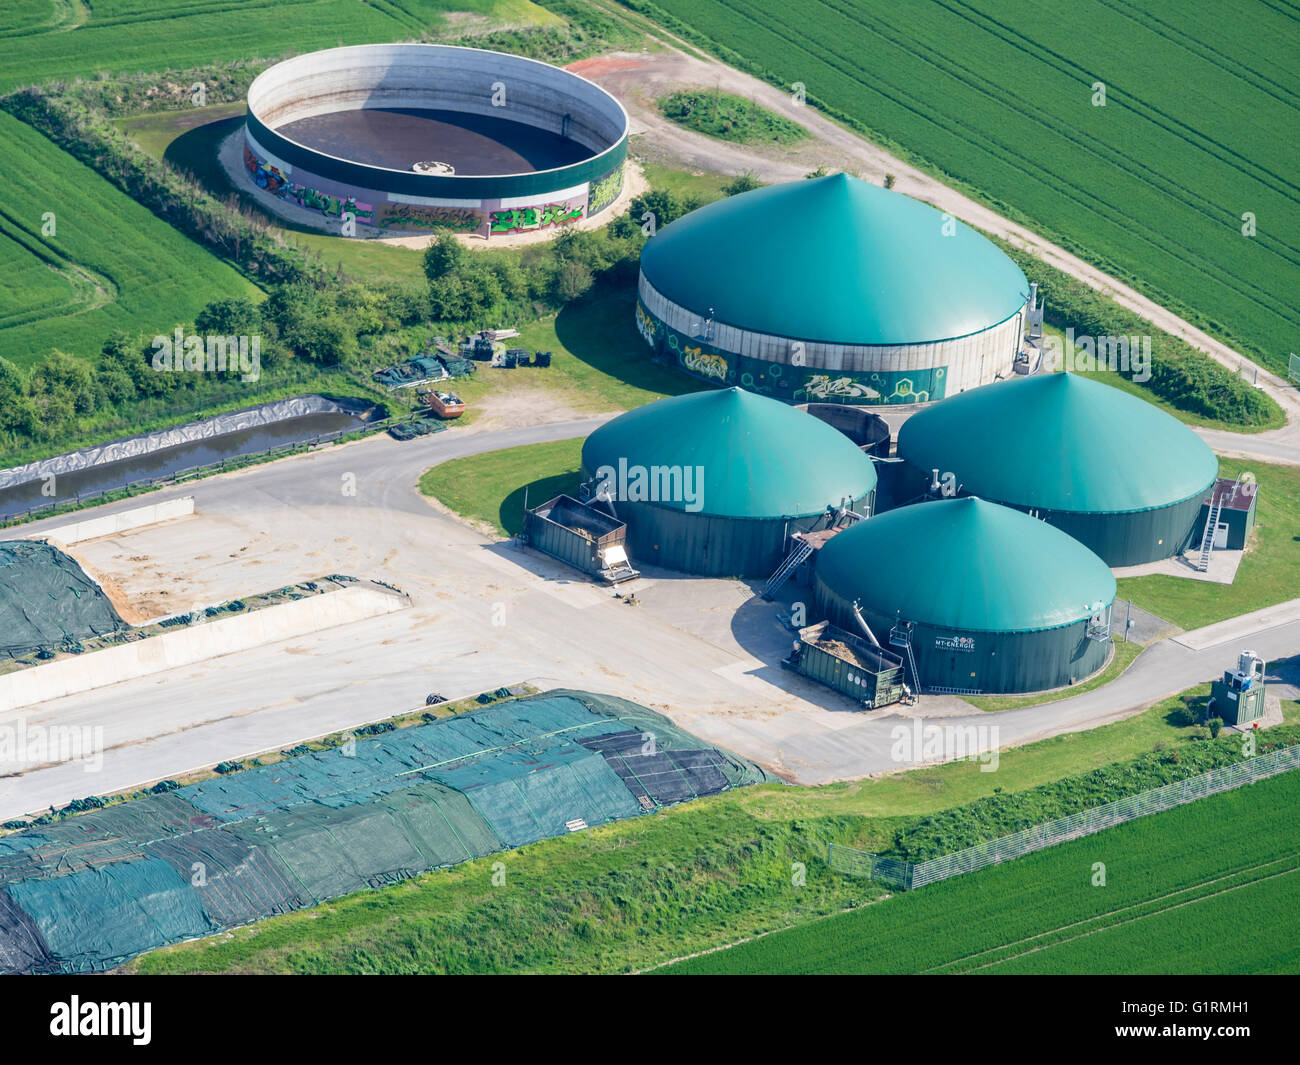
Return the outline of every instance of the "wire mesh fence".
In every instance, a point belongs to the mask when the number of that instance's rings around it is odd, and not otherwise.
[[[828,863],[832,869],[850,875],[872,878],[906,890],[910,890],[984,868],[1134,820],[1300,768],[1300,743],[1283,749],[1249,758],[1235,765],[1214,769],[1187,779],[1127,797],[920,863],[910,863],[834,844],[829,846]]]

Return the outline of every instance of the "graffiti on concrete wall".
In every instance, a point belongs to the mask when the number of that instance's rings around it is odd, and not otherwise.
[[[589,198],[588,216],[594,216],[616,201],[622,190],[624,178],[624,164],[620,165],[592,185]]]
[[[552,226],[565,224],[581,219],[584,213],[584,206],[580,203],[562,202],[517,208],[503,209],[491,212],[490,234],[501,234],[532,231]]]
[[[374,218],[374,208],[372,204],[360,202],[352,197],[341,197],[292,181],[291,177],[284,175],[279,169],[256,157],[245,142],[244,151],[245,166],[257,186],[283,199],[293,202],[306,209],[318,211],[326,217],[340,217],[345,213],[351,213],[358,221],[367,222]]]
[[[377,227],[386,229],[427,228],[442,228],[457,231],[472,231],[482,228],[486,221],[486,213],[472,208],[394,203],[384,203],[379,206],[374,223]]]

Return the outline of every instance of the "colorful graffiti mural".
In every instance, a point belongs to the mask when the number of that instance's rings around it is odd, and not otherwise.
[[[377,210],[374,223],[378,228],[441,228],[459,231],[474,231],[484,227],[487,219],[485,212],[470,208],[394,203],[383,203]]]
[[[648,314],[639,300],[636,305],[635,314],[637,328],[643,338],[653,349],[658,350],[659,338],[658,321]]]
[[[592,184],[589,196],[588,216],[594,216],[616,201],[622,190],[624,179],[624,165],[621,164],[612,171]]]
[[[491,211],[490,233],[497,234],[532,231],[556,225],[560,225],[581,219],[584,214],[584,206],[580,204],[564,202]]]
[[[257,186],[283,199],[291,201],[306,209],[319,211],[325,217],[340,217],[345,213],[351,213],[358,221],[369,222],[376,213],[372,204],[360,202],[351,197],[342,198],[292,181],[277,168],[256,157],[245,142],[244,151],[245,166]]]
[[[651,347],[671,354],[681,369],[712,383],[734,384],[753,392],[792,403],[823,402],[863,405],[908,404],[930,402],[944,397],[947,367],[901,371],[871,371],[830,373],[814,367],[798,367],[719,351],[698,338],[689,337],[674,330],[648,312],[638,299],[636,310],[637,329]]]

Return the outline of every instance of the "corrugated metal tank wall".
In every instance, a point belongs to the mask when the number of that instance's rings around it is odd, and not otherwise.
[[[989,633],[937,628],[917,622],[913,631],[913,651],[924,686],[971,689],[986,693],[1025,693],[1060,687],[1086,679],[1105,665],[1112,644],[1088,639],[1086,620],[1056,629],[1022,633]],[[852,632],[859,632],[849,603],[820,580],[814,579],[814,602],[819,615]],[[880,642],[886,646],[894,620],[863,607],[863,616]],[[935,647],[938,637],[965,637],[973,641],[970,651],[955,651]]]
[[[791,519],[761,519],[731,518],[683,511],[645,502],[618,501],[618,518],[626,523],[628,531],[628,552],[634,566],[652,565],[703,576],[762,578],[770,576],[786,555],[786,534],[825,527],[825,513]],[[852,501],[853,510],[870,514],[875,492]],[[593,474],[584,469],[583,477],[588,480]]]

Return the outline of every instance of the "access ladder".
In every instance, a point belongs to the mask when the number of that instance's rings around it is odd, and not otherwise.
[[[813,551],[813,547],[807,540],[799,538],[790,552],[778,568],[768,580],[759,593],[763,599],[771,599],[773,595],[789,578],[793,572],[809,558]]]

